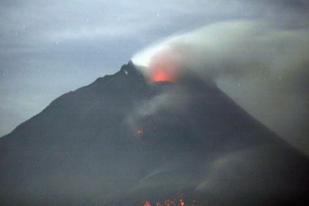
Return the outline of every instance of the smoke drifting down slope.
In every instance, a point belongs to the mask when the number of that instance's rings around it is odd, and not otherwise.
[[[162,69],[172,79],[176,79],[183,74],[194,73],[205,79],[212,79],[223,90],[250,113],[278,133],[288,141],[309,154],[308,128],[306,123],[309,119],[308,93],[309,83],[309,60],[307,56],[309,52],[309,29],[284,29],[268,23],[255,21],[232,21],[215,23],[187,33],[173,36],[134,55],[132,60],[135,64],[143,66],[142,72],[151,79],[158,70],[162,74]]]

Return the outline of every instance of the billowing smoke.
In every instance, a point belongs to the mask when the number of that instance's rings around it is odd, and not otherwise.
[[[172,72],[173,77],[189,72],[195,72],[206,80],[211,79],[215,81],[217,85],[256,118],[279,134],[291,143],[309,153],[309,143],[306,137],[309,135],[307,124],[309,117],[308,101],[309,75],[308,67],[309,63],[309,30],[302,28],[294,29],[280,28],[269,23],[258,21],[230,21],[211,24],[187,33],[173,36],[136,54],[133,58],[133,62],[144,67],[143,71],[147,76],[151,77],[158,67],[162,70],[173,67]]]

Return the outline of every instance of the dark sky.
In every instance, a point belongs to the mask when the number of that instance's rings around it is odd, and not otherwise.
[[[0,110],[0,136],[6,134],[23,121],[38,113],[54,99],[63,93],[73,90],[90,83],[100,76],[117,71],[121,65],[125,63],[139,50],[167,36],[188,31],[216,22],[238,19],[262,19],[275,24],[283,28],[308,28],[308,20],[309,6],[306,0],[293,0],[252,1],[220,0],[216,1],[196,0],[170,0],[143,1],[95,0],[91,1],[71,0],[64,1],[16,0],[1,0],[0,5],[0,97],[1,101]]]

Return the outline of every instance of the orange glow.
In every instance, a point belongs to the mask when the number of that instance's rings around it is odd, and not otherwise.
[[[151,206],[151,203],[149,201],[145,201],[144,206]]]
[[[167,48],[160,51],[152,57],[149,66],[149,71],[150,69],[149,76],[151,81],[156,82],[161,82],[165,81],[169,82],[173,82],[177,80],[179,74],[181,59],[179,52],[177,52],[169,48]]]
[[[165,81],[170,81],[170,82],[174,81],[174,78],[172,74],[171,74],[167,71],[163,69],[157,68],[159,69],[154,69],[152,76],[152,81],[156,82]]]

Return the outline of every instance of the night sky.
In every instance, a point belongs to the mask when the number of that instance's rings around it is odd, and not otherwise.
[[[88,84],[97,78],[115,72],[135,54],[144,48],[168,36],[183,33],[218,22],[242,19],[251,20],[263,20],[275,25],[280,29],[308,30],[309,18],[309,3],[305,0],[282,0],[260,1],[222,0],[216,1],[194,0],[179,1],[173,0],[142,1],[94,0],[90,1],[72,0],[65,1],[15,0],[1,0],[0,5],[0,97],[1,101],[0,110],[0,136],[8,133],[19,124],[42,110],[54,99],[64,93]],[[300,90],[305,93],[307,89],[305,84]],[[242,95],[234,92],[234,96],[238,97]],[[304,131],[301,135],[308,134]],[[300,120],[306,119],[308,115]]]

